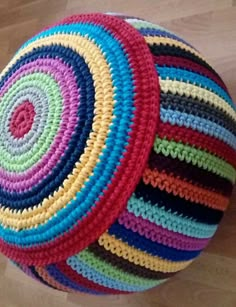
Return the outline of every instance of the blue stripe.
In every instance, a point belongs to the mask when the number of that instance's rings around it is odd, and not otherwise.
[[[150,240],[129,229],[128,229],[116,222],[109,228],[108,233],[111,235],[115,235],[116,238],[121,240],[129,245],[134,247],[139,250],[146,252],[154,256],[158,256],[164,259],[167,259],[173,261],[184,261],[192,259],[196,257],[200,254],[200,251],[187,251],[179,250],[161,244]]]
[[[219,96],[226,101],[230,105],[234,108],[234,104],[232,100],[229,96],[226,91],[222,89],[219,85],[209,78],[196,73],[191,72],[183,69],[170,67],[161,67],[157,65],[156,64],[156,68],[161,79],[166,80],[164,79],[176,80],[190,83],[199,86],[204,89],[208,89],[209,91],[213,92]]]
[[[0,235],[6,242],[24,246],[28,246],[37,245],[46,241],[54,240],[59,235],[75,225],[95,204],[104,189],[104,186],[110,182],[113,176],[114,171],[120,163],[128,143],[130,128],[132,124],[133,112],[135,110],[134,103],[134,94],[132,75],[127,56],[124,49],[116,39],[101,27],[84,24],[79,25],[73,24],[74,25],[56,27],[44,32],[44,35],[52,35],[59,31],[66,33],[78,33],[83,36],[89,36],[90,39],[94,39],[104,55],[112,71],[113,87],[115,92],[114,99],[116,102],[113,112],[114,116],[106,142],[106,147],[102,150],[102,154],[99,158],[100,160],[95,167],[91,176],[79,193],[76,194],[76,199],[73,199],[66,207],[62,209],[51,219],[47,223],[40,225],[36,228],[18,231],[14,231],[9,228],[0,227]]]
[[[146,290],[150,288],[150,286],[143,286],[131,285],[124,282],[121,282],[112,278],[110,278],[102,274],[89,266],[80,259],[78,257],[80,256],[74,256],[69,258],[68,257],[67,263],[71,268],[81,274],[86,278],[100,285],[110,288],[122,291],[133,292],[145,291]]]
[[[145,28],[145,23],[143,27],[144,28],[139,28],[138,31],[144,36],[154,36],[165,37],[173,39],[183,43],[188,46],[195,50],[196,52],[196,49],[190,44],[183,39],[179,37],[174,34],[167,31],[161,29],[149,28]]]
[[[207,135],[209,135],[219,139],[223,141],[229,145],[233,148],[236,149],[236,136],[230,132],[230,131],[219,125],[213,122],[203,118],[182,112],[178,111],[170,110],[165,109],[161,107],[161,109],[160,113],[162,122],[167,123],[167,122],[172,124],[173,125],[183,126],[187,128],[191,128]]]

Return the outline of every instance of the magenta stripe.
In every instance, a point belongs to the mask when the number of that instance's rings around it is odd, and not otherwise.
[[[156,242],[181,250],[200,250],[204,248],[208,243],[210,239],[200,239],[191,237],[178,233],[169,230],[155,224],[141,217],[137,217],[132,213],[128,212],[126,208],[119,217],[118,220],[119,223],[128,229],[130,229],[135,232],[137,232],[142,236],[146,237],[148,239],[153,240],[151,241]]]
[[[39,59],[21,67],[16,73],[11,76],[2,89],[0,95],[2,95],[20,78],[31,73],[37,72],[41,72],[49,74],[56,80],[60,87],[63,99],[63,110],[61,118],[61,124],[58,132],[50,148],[43,158],[30,169],[20,174],[9,172],[0,168],[0,185],[4,188],[10,191],[14,190],[18,192],[29,189],[43,179],[51,170],[56,164],[66,149],[71,138],[74,128],[78,121],[79,93],[75,79],[74,74],[72,69],[58,59],[57,60],[47,59]]]

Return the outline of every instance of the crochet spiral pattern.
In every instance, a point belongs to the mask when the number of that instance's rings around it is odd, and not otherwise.
[[[167,30],[143,20],[127,16],[98,13],[72,16],[40,32],[21,47],[0,75],[0,251],[8,257],[23,271],[37,280],[53,288],[69,292],[79,291],[95,294],[115,294],[142,291],[158,285],[189,265],[201,252],[214,234],[228,204],[235,179],[236,151],[236,116],[235,107],[222,80],[196,49],[182,39]]]

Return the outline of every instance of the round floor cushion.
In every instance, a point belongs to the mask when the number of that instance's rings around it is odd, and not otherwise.
[[[235,107],[223,81],[198,50],[172,32],[142,19],[121,15],[96,13],[72,16],[46,28],[22,45],[0,75],[0,251],[24,272],[48,286],[67,292],[85,292],[93,294],[113,294],[138,292],[157,286],[188,266],[206,246],[214,234],[228,204],[235,180],[236,150],[236,116]]]

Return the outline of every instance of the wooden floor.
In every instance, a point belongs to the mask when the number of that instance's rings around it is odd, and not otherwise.
[[[199,49],[222,76],[226,83],[235,102],[236,100],[236,0],[230,0],[103,0],[17,0],[0,0],[0,70],[6,64],[19,46],[28,38],[44,26],[53,22],[69,14],[96,11],[111,11],[140,16],[153,22],[158,23],[181,35]],[[215,237],[207,249],[197,261],[186,270],[159,288],[140,294],[125,296],[94,297],[85,295],[68,295],[49,289],[25,276],[8,262],[0,255],[0,307],[70,307],[74,306],[81,307],[142,307],[236,307],[236,197],[233,197],[230,207]]]

